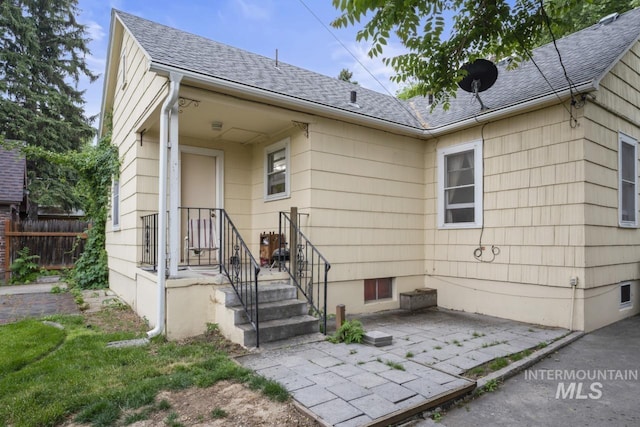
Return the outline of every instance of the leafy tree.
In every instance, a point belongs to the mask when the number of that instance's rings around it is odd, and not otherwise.
[[[606,1],[586,0],[587,1],[578,2],[569,12],[559,16],[555,16],[550,19],[550,26],[554,36],[556,39],[563,36],[580,30],[596,23],[604,17],[613,13],[623,13],[636,7],[640,7],[640,0],[610,0]],[[538,44],[544,44],[552,41],[551,31],[543,31],[538,40]],[[553,5],[553,7],[557,7],[566,0],[545,0],[545,5]]]
[[[418,2],[399,0],[333,0],[333,4],[342,14],[331,23],[339,29],[365,20],[363,27],[357,32],[356,40],[371,42],[369,57],[381,56],[393,33],[408,51],[395,57],[382,58],[385,64],[392,67],[396,74],[391,79],[400,84],[413,82],[417,93],[424,96],[430,93],[434,94],[435,102],[448,106],[448,98],[455,95],[457,84],[464,76],[465,72],[459,69],[463,64],[482,57],[499,58],[515,55],[512,66],[516,66],[539,41],[539,35],[548,31],[547,25],[551,23],[559,34],[565,34],[567,23],[554,17],[564,17],[582,5],[582,0],[425,0]],[[598,3],[593,0],[584,0],[589,3]],[[451,23],[450,28],[446,25],[449,19]]]
[[[86,142],[81,150],[62,153],[50,151],[41,147],[31,146],[22,147],[18,144],[14,143],[13,147],[20,147],[28,158],[36,159],[48,162],[52,165],[74,171],[78,177],[76,192],[80,205],[85,212],[87,218],[92,222],[92,226],[88,231],[87,241],[83,252],[71,272],[69,279],[71,285],[84,289],[95,288],[103,288],[108,286],[108,274],[107,255],[105,245],[105,231],[109,207],[109,202],[112,182],[117,177],[120,165],[117,147],[112,144],[110,131],[95,145]]]
[[[8,140],[20,140],[29,145],[60,153],[78,149],[93,136],[94,132],[84,112],[83,92],[76,87],[82,75],[93,81],[97,78],[88,68],[84,57],[89,53],[85,33],[85,27],[76,22],[77,0],[2,0],[0,5],[0,133]],[[56,205],[69,209],[78,205],[78,201],[69,190],[76,180],[72,171],[59,165],[53,165],[42,159],[28,159],[29,187],[32,201],[44,205]]]
[[[341,70],[338,76],[338,79],[343,81],[352,83],[357,85],[358,83],[354,81],[351,80],[354,73],[345,68]]]

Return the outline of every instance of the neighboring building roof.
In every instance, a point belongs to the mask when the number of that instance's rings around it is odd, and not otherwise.
[[[121,11],[113,12],[139,43],[153,63],[255,88],[324,106],[414,128],[435,129],[478,116],[481,112],[479,103],[469,94],[460,90],[447,111],[437,108],[431,112],[426,98],[420,97],[405,101],[281,62],[276,67],[275,60],[143,19]],[[623,14],[610,24],[597,24],[558,40],[557,45],[568,76],[574,87],[590,90],[596,89],[600,80],[637,41],[640,34],[640,7]],[[498,79],[494,86],[480,95],[484,103],[493,112],[568,89],[569,85],[554,45],[550,43],[534,50],[532,56],[545,77],[531,61],[525,61],[513,70],[507,70],[505,65],[500,65]],[[357,107],[349,104],[349,92],[357,89]]]
[[[26,167],[26,161],[24,156],[17,150],[7,150],[0,145],[0,204],[10,204],[23,202],[24,194],[25,179]]]

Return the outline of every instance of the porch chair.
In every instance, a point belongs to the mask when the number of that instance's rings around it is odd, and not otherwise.
[[[199,218],[197,219],[189,219],[188,226],[187,235],[185,238],[184,254],[185,260],[189,260],[189,251],[192,251],[194,255],[199,256],[201,255],[203,251],[214,251],[218,250],[214,218]]]

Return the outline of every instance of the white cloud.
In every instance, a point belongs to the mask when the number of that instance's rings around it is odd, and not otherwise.
[[[106,34],[102,26],[94,21],[89,21],[86,25],[86,31],[90,39],[94,41],[99,41],[103,40]]]
[[[270,20],[271,17],[268,9],[262,6],[264,3],[257,4],[250,1],[244,0],[236,0],[236,4],[239,6],[243,16],[248,19],[252,20],[261,21],[265,21]]]

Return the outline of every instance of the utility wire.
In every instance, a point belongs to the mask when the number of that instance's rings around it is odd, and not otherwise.
[[[298,0],[308,11],[325,29],[358,64],[377,82],[384,91],[396,100],[400,106],[412,116],[417,119],[415,112],[410,109],[394,95],[387,88],[359,59],[335,34],[314,12],[305,2],[304,0]],[[429,128],[423,127],[422,129],[427,131],[431,137],[435,137]]]
[[[572,101],[575,102],[573,91],[575,84],[571,80],[568,75],[567,71],[563,62],[561,54],[557,45],[557,41],[550,24],[550,19],[545,9],[543,0],[540,0],[540,9],[544,19],[547,27],[552,38],[553,44],[558,56],[560,64],[562,68],[565,78],[569,84],[569,88],[571,95]]]
[[[558,99],[561,103],[561,104],[570,115],[570,121],[571,127],[575,127],[577,124],[577,120],[574,116],[570,108],[567,107],[562,99],[556,90],[546,76],[534,59],[532,54],[526,47],[520,38],[516,36],[516,39],[530,60],[539,72],[554,94]],[[573,95],[570,88],[572,102],[573,104]]]

